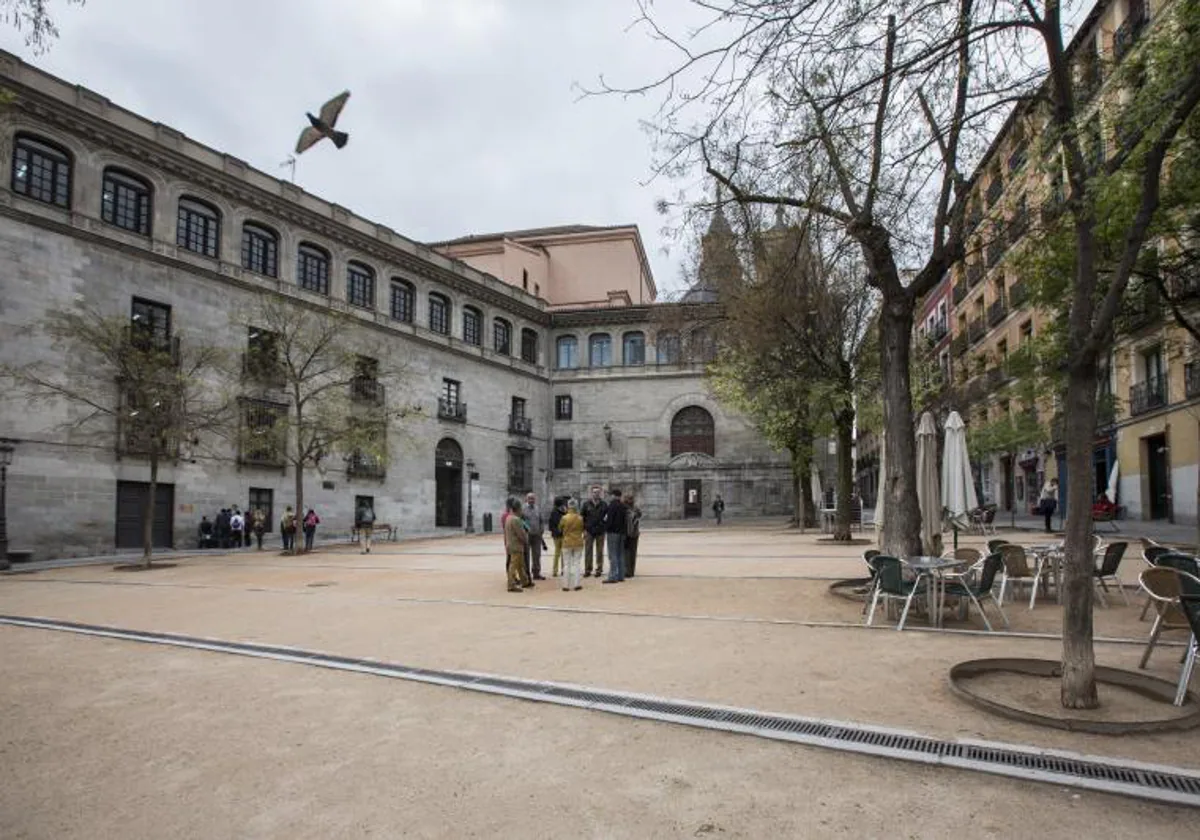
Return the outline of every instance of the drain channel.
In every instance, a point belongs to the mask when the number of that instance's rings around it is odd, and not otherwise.
[[[249,643],[30,617],[0,615],[0,625],[18,626],[275,660],[401,679],[692,726],[856,753],[984,772],[1029,781],[1038,781],[1200,808],[1200,771],[1000,743],[965,740],[948,741],[885,727],[778,714],[558,683],[504,677],[480,673],[417,668],[364,658],[342,656],[284,646]]]

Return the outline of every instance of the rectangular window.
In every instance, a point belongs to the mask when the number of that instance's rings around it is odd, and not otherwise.
[[[395,320],[410,323],[414,320],[414,294],[412,288],[402,283],[391,283],[390,317]]]
[[[443,379],[443,385],[442,398],[448,405],[453,406],[457,405],[460,401],[461,391],[461,383],[451,379]]]
[[[573,469],[573,440],[569,439],[556,439],[554,442],[554,469]]]
[[[532,364],[537,364],[538,346],[538,336],[535,330],[525,329],[522,331],[521,354],[522,361]]]
[[[132,339],[136,342],[144,342],[146,346],[150,346],[160,349],[168,349],[171,336],[171,306],[139,298],[133,298],[131,310]]]
[[[105,170],[104,174],[102,196],[102,220],[120,228],[144,235],[148,235],[150,231],[150,196],[148,188],[141,182],[115,172]]]
[[[573,406],[572,397],[568,395],[558,395],[556,398],[556,419],[568,421],[572,419],[573,411]]]
[[[464,343],[475,346],[481,345],[481,316],[476,310],[466,307],[463,311],[463,339]]]
[[[180,199],[178,206],[177,221],[177,245],[187,250],[212,258],[217,258],[220,221],[215,212],[204,205],[187,199]]]
[[[449,334],[449,305],[445,298],[438,295],[429,295],[429,327],[431,331],[441,334]]]
[[[511,355],[511,326],[505,321],[498,319],[494,323],[494,350],[498,353],[505,355]]]
[[[374,309],[374,279],[372,275],[361,267],[350,265],[347,270],[347,302],[354,306],[369,309]]]
[[[508,450],[508,493],[519,494],[529,492],[532,488],[532,451],[515,447]]]
[[[279,357],[278,346],[279,334],[251,326],[248,331],[247,349],[244,359],[243,372],[246,377],[260,382],[281,383],[283,372]]]
[[[239,463],[250,466],[283,467],[282,434],[286,432],[285,425],[287,405],[263,400],[243,398],[242,405],[239,447]]]
[[[579,363],[578,343],[576,338],[572,336],[564,336],[557,339],[557,367],[562,370],[568,370],[577,368]]]
[[[248,224],[243,226],[242,249],[242,264],[244,268],[262,275],[272,277],[277,276],[277,245],[274,235],[266,230]]]
[[[301,246],[298,253],[298,265],[297,272],[299,285],[302,289],[324,295],[329,295],[329,279],[330,265],[329,258],[323,253],[312,248]]]
[[[269,488],[256,488],[250,487],[249,492],[247,511],[248,518],[252,521],[255,510],[263,513],[264,532],[273,533],[274,512],[273,507],[273,490]]]
[[[516,418],[524,419],[526,415],[526,400],[523,398],[513,397],[511,403],[512,410],[511,412],[513,417]]]

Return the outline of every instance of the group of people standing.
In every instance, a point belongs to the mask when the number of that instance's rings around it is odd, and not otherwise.
[[[203,516],[198,528],[199,547],[203,549],[210,548],[229,549],[233,548],[250,547],[252,538],[257,541],[257,546],[261,551],[266,522],[265,513],[260,509],[256,509],[244,515],[236,505],[230,508],[222,509],[211,522],[207,516]]]
[[[641,514],[632,495],[624,496],[619,489],[610,490],[610,499],[605,501],[600,486],[592,486],[589,497],[581,506],[575,498],[564,496],[556,497],[548,517],[538,508],[535,493],[526,494],[524,505],[518,497],[510,497],[500,521],[504,537],[508,591],[519,592],[535,586],[535,581],[547,579],[541,574],[541,554],[547,548],[544,541],[545,530],[549,530],[554,546],[552,577],[564,576],[562,591],[582,590],[582,577],[603,577],[604,553],[607,546],[609,558],[609,573],[602,583],[618,583],[635,576]]]

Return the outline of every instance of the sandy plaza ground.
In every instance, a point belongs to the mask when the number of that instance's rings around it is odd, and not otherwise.
[[[986,837],[1195,838],[1198,814],[1183,808],[952,769],[931,767],[356,673],[38,629],[0,626],[0,838],[479,837]],[[1031,611],[1021,600],[1005,606],[1018,637],[929,632],[920,616],[905,633],[861,627],[860,605],[829,594],[832,580],[863,575],[860,551],[767,524],[754,527],[645,530],[635,579],[611,587],[589,577],[582,592],[563,592],[554,578],[521,595],[506,593],[497,535],[378,544],[369,556],[337,543],[300,558],[271,551],[175,558],[176,567],[129,574],[101,564],[0,577],[0,613],[295,647],[427,668],[473,671],[902,728],[935,737],[976,738],[1200,769],[1200,732],[1113,737],[1036,728],[983,714],[951,695],[945,674],[959,660],[988,656],[1057,657],[1061,608],[1048,598]],[[1135,669],[1147,630],[1136,598],[1096,613],[1099,663]],[[1156,653],[1148,671],[1169,680],[1178,675],[1178,646]],[[1123,568],[1132,583],[1141,562],[1131,555]],[[983,629],[976,617],[949,627]]]

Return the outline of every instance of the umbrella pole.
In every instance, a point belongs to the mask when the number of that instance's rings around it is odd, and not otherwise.
[[[952,529],[953,531],[953,539],[954,551],[957,552],[958,548],[958,530],[955,524]]]

